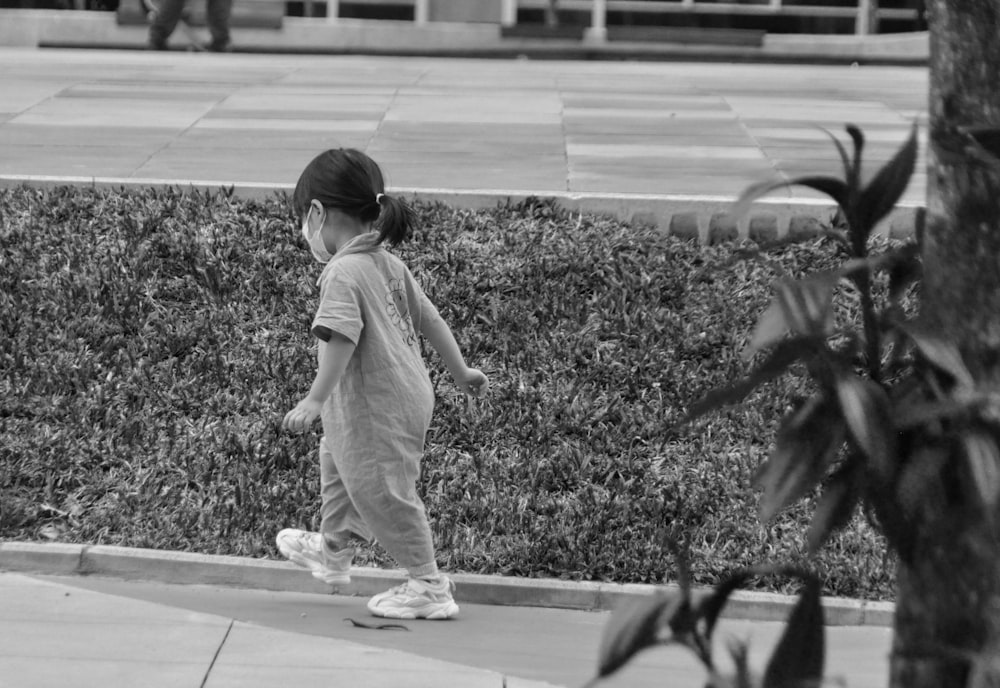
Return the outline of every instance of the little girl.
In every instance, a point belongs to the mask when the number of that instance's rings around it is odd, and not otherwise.
[[[446,619],[458,614],[453,582],[438,571],[430,528],[423,503],[416,490],[422,452],[434,404],[433,389],[419,349],[418,335],[423,335],[441,357],[459,387],[468,395],[483,396],[489,387],[485,374],[467,366],[451,331],[405,265],[381,245],[396,246],[409,237],[415,215],[402,199],[386,195],[380,167],[362,152],[350,148],[325,151],[310,162],[301,175],[293,195],[294,209],[314,258],[325,266],[319,278],[320,302],[310,330],[319,341],[318,369],[308,395],[286,414],[282,426],[291,431],[304,431],[320,416],[324,435],[320,443],[321,495],[321,533],[286,528],[277,535],[277,546],[285,556],[331,586],[347,585],[355,549],[351,539],[376,540],[408,573],[408,582],[372,598],[367,606],[376,617]]]

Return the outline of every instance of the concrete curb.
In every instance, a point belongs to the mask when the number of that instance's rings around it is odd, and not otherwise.
[[[57,575],[89,575],[177,584],[198,584],[293,592],[327,594],[331,589],[289,562],[114,546],[0,541],[0,571]],[[529,606],[610,611],[629,599],[648,596],[664,586],[517,578],[501,576],[453,573],[459,602],[513,606]],[[892,626],[895,604],[829,597],[822,599],[827,626]],[[769,593],[738,591],[731,596],[723,614],[724,618],[764,621],[784,621],[796,602],[796,597]],[[403,571],[359,567],[352,570],[352,584],[340,591],[345,594],[371,596],[405,580]]]
[[[516,203],[531,197],[554,202],[572,212],[579,212],[614,218],[620,221],[655,227],[671,235],[709,245],[746,239],[764,242],[799,234],[814,235],[820,224],[833,217],[837,207],[832,200],[804,198],[770,197],[755,202],[745,216],[737,220],[728,214],[736,198],[724,196],[591,193],[489,189],[391,188],[390,192],[426,202],[439,202],[459,208],[478,209],[495,207],[499,204]],[[291,193],[294,184],[253,184],[212,180],[172,180],[129,178],[61,177],[22,175],[0,175],[0,189],[24,185],[40,188],[51,188],[69,185],[113,189],[171,188],[204,192],[216,192],[222,189],[231,190],[234,196],[246,199],[265,199],[282,192]],[[924,207],[914,203],[900,203],[876,227],[874,233],[901,239],[913,236]]]

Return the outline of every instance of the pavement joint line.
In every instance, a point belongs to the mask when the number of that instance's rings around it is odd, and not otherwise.
[[[54,575],[81,575],[172,584],[207,585],[288,592],[329,594],[331,589],[290,562],[255,558],[102,545],[16,541],[0,541],[0,571]],[[629,599],[648,596],[658,590],[677,590],[677,585],[627,584],[516,577],[482,574],[450,573],[456,584],[458,601],[473,604],[562,608],[610,612]],[[893,603],[834,597],[823,597],[826,626],[892,626],[895,607]],[[797,601],[796,596],[750,591],[737,591],[730,597],[723,614],[724,618],[758,621],[785,621]],[[357,567],[352,572],[352,584],[339,592],[357,596],[370,596],[404,580],[405,571]],[[708,588],[696,590],[696,595],[707,594]]]
[[[749,238],[760,241],[768,241],[795,234],[815,235],[819,222],[833,217],[837,205],[830,199],[783,196],[770,196],[757,200],[742,218],[734,218],[729,214],[736,196],[679,194],[641,194],[602,192],[508,189],[473,189],[394,187],[389,192],[428,202],[440,202],[467,209],[486,209],[505,203],[515,203],[531,198],[553,201],[569,211],[611,217],[623,222],[655,227],[671,235],[705,244],[713,244]],[[194,189],[204,191],[232,190],[235,197],[260,200],[293,191],[295,184],[283,183],[117,177],[26,175],[0,175],[0,188],[27,186],[50,188],[69,185],[116,189],[174,188],[180,190]],[[913,237],[920,218],[925,211],[924,204],[902,200],[876,227],[874,233],[901,239]]]

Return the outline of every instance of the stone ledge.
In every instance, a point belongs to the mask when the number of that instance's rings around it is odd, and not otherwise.
[[[220,555],[212,555],[113,546],[46,543],[3,542],[0,546],[0,570],[57,575],[81,574],[176,584],[215,585],[279,591],[328,594],[332,589],[289,562]],[[457,586],[457,600],[465,603],[600,610],[613,610],[627,599],[651,595],[658,590],[678,590],[675,585],[620,584],[456,573],[451,575]],[[765,621],[785,621],[796,601],[797,597],[768,593],[736,591],[730,598],[722,616],[726,618]],[[892,624],[894,605],[841,598],[823,598],[826,626],[861,625],[888,626]],[[342,595],[371,596],[405,580],[405,571],[357,567],[352,570],[352,583],[339,590]],[[708,590],[699,588],[695,594],[704,595]]]
[[[83,553],[87,546],[78,544],[11,542],[0,542],[0,570],[57,574],[69,574],[78,573]]]
[[[814,235],[821,224],[834,218],[836,207],[832,200],[767,197],[755,202],[744,217],[735,219],[729,213],[735,198],[719,196],[677,195],[652,195],[484,189],[391,188],[390,192],[427,202],[440,202],[460,208],[485,209],[506,203],[518,203],[530,198],[553,201],[571,212],[582,212],[614,218],[623,222],[654,227],[675,236],[708,245],[747,239],[764,242],[792,235]],[[24,185],[43,188],[71,185],[105,188],[167,188],[213,191],[230,188],[235,196],[247,199],[266,199],[283,192],[290,193],[294,185],[197,180],[192,181],[124,178],[101,178],[0,175],[0,188]],[[901,239],[914,236],[917,224],[924,211],[920,204],[903,202],[899,204],[876,227],[873,233]]]

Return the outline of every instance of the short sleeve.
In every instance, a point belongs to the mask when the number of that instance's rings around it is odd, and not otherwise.
[[[420,294],[420,317],[421,329],[424,324],[433,322],[442,319],[436,307],[422,291]]]
[[[319,305],[311,327],[313,335],[324,341],[329,341],[333,333],[341,334],[357,346],[364,325],[359,290],[351,281],[341,278],[331,278],[322,281]]]
[[[426,295],[410,271],[406,269],[405,275],[408,301],[414,328],[418,332],[422,332],[425,324],[442,319],[436,307]]]

